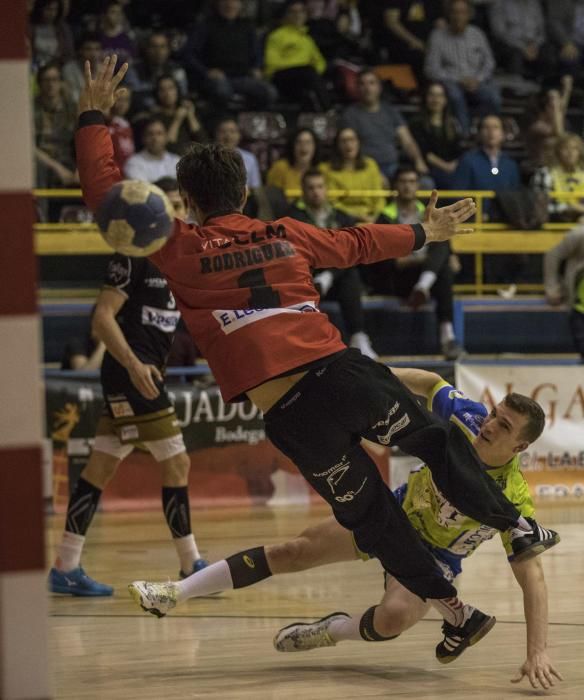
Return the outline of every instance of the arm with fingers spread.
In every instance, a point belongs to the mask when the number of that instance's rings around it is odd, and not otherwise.
[[[562,680],[561,676],[552,664],[547,652],[548,606],[547,591],[540,556],[520,562],[512,562],[511,566],[515,577],[523,592],[524,610],[527,632],[527,658],[520,668],[518,674],[511,682],[519,683],[526,675],[533,688],[541,687],[547,689],[554,684],[554,678]]]
[[[126,301],[126,295],[115,289],[104,288],[98,297],[92,323],[92,331],[105,345],[109,353],[128,371],[131,381],[144,397],[152,400],[160,394],[154,380],[162,381],[161,373],[155,366],[142,363],[130,347],[117,321],[116,316]]]

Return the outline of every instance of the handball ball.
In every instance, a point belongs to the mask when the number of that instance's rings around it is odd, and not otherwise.
[[[128,256],[141,257],[149,256],[163,246],[171,234],[174,223],[174,215],[172,206],[165,193],[155,185],[146,182],[129,180],[117,183],[109,191],[99,206],[96,215],[96,221],[106,242],[117,252]]]

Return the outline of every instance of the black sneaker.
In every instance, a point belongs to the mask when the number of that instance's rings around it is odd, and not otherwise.
[[[492,628],[496,622],[496,617],[484,614],[476,608],[463,626],[455,626],[445,621],[442,626],[444,637],[443,641],[436,646],[436,657],[439,662],[443,664],[451,663],[455,660],[463,653],[466,648],[475,644],[483,638]]]
[[[515,529],[511,530],[511,544],[513,551],[510,561],[518,562],[529,559],[538,555],[560,542],[560,537],[558,533],[552,530],[542,527],[533,518],[525,518],[532,528],[532,532],[526,532],[519,529]]]

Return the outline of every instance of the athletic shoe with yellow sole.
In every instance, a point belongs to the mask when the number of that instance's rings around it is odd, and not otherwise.
[[[485,614],[475,608],[471,615],[465,623],[461,626],[456,626],[444,621],[442,628],[444,639],[436,647],[436,658],[440,663],[445,664],[453,662],[469,647],[477,643],[492,629],[496,622],[496,618]]]
[[[276,650],[282,652],[293,652],[306,651],[322,647],[327,647],[336,646],[336,642],[333,640],[328,631],[330,625],[334,620],[343,619],[350,619],[349,615],[343,612],[335,612],[312,623],[294,623],[283,628],[278,632],[274,638],[273,643]]]
[[[143,581],[135,581],[127,586],[131,596],[134,600],[143,610],[152,614],[159,618],[163,617],[177,605],[177,587],[175,583],[170,582],[162,583]]]

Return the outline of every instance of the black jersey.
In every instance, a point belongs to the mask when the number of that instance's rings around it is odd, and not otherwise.
[[[140,360],[160,367],[164,365],[171,346],[180,315],[166,280],[155,265],[146,258],[137,258],[116,254],[111,259],[108,265],[105,282],[105,288],[114,288],[128,297],[116,318],[130,347]]]

